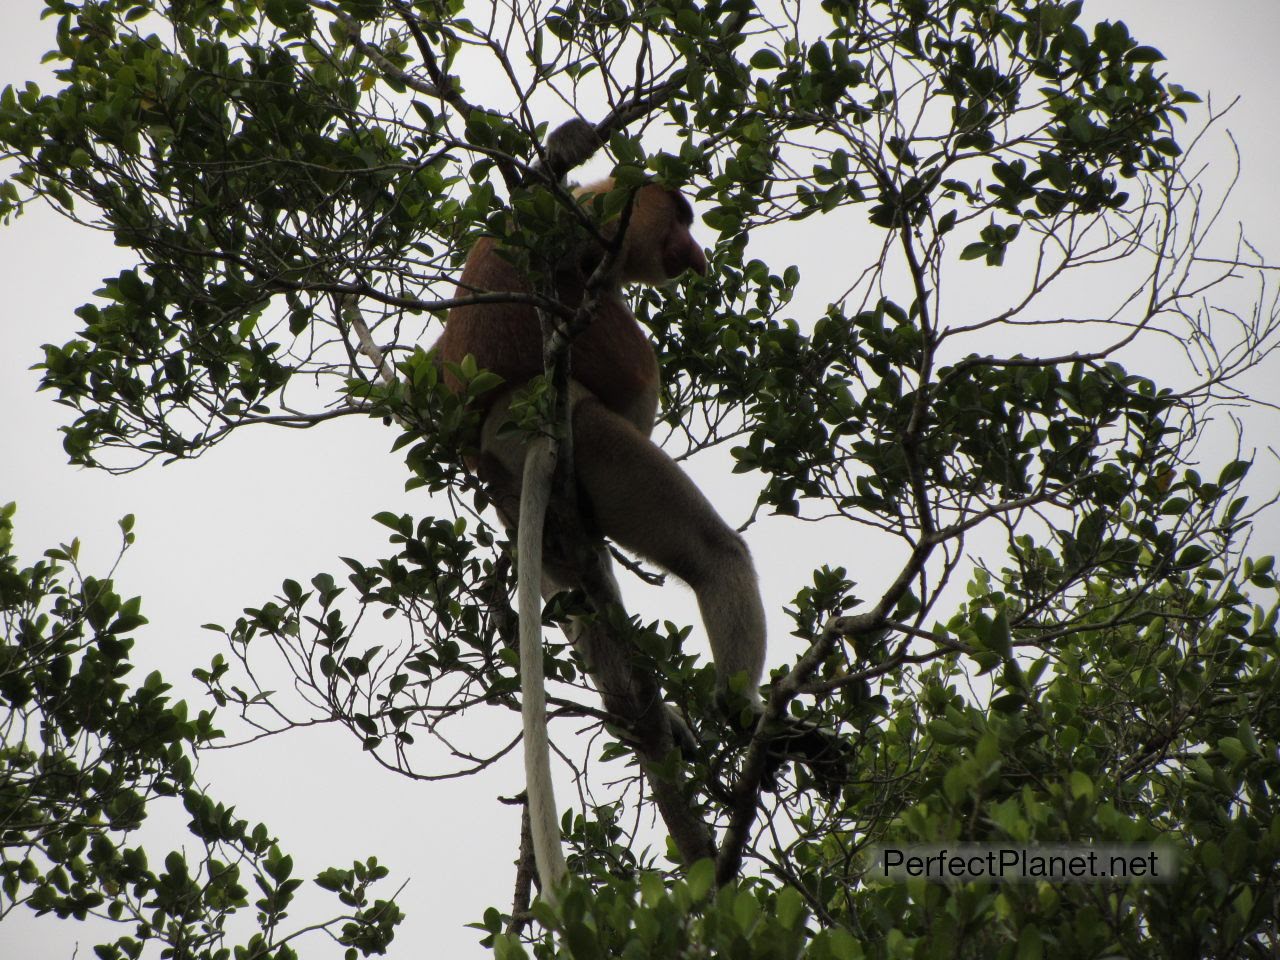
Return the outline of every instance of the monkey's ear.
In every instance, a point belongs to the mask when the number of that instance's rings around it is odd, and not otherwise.
[[[678,222],[687,227],[692,226],[694,219],[694,213],[691,204],[685,195],[677,190],[672,189],[668,192],[672,199],[676,209]]]

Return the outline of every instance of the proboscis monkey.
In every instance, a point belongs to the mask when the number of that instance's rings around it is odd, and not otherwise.
[[[625,284],[663,285],[689,270],[705,275],[706,257],[691,233],[692,209],[680,192],[648,183],[635,190],[622,238],[611,255],[600,242],[585,251],[572,269],[556,271],[556,298],[572,309],[582,303],[589,278],[609,257],[610,271],[587,325],[572,340],[569,362],[574,471],[582,509],[605,538],[675,574],[693,589],[709,639],[722,692],[736,675],[745,675],[745,696],[755,700],[765,655],[765,619],[754,567],[746,545],[674,461],[649,439],[658,407],[659,373],[654,349],[622,296]],[[536,471],[544,450],[514,430],[502,431],[513,391],[543,371],[543,342],[537,310],[528,303],[459,305],[451,310],[436,350],[440,360],[457,363],[470,353],[479,367],[502,376],[506,384],[489,399],[481,435],[479,472],[508,524],[512,521],[526,469]],[[533,620],[537,664],[525,663],[525,609],[520,610],[525,704],[536,700],[541,729],[526,716],[526,769],[535,854],[544,893],[565,873],[550,782],[542,690],[528,690],[530,673],[541,679],[540,601]],[[502,254],[492,238],[482,238],[469,253],[459,285],[459,297],[482,292],[534,292],[528,278]],[[627,650],[584,650],[587,666],[608,707],[612,690],[626,689],[633,666]],[[519,530],[519,576],[540,561],[541,519]],[[574,571],[547,564],[542,585],[548,594],[575,586]],[[576,189],[580,201],[615,188],[609,180]],[[617,221],[601,228],[604,239],[616,243]],[[526,537],[537,540],[534,556],[525,556]],[[545,501],[531,505],[538,519],[545,513]],[[521,517],[531,516],[529,503],[519,503]]]

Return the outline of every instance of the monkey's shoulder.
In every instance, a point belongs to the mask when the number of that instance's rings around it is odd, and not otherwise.
[[[529,284],[524,271],[517,262],[521,259],[516,252],[503,246],[493,237],[482,237],[476,241],[466,260],[459,282],[460,287],[475,292],[487,291],[506,292],[528,292]]]

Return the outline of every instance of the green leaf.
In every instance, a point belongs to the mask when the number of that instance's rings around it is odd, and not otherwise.
[[[1166,59],[1164,55],[1154,47],[1146,46],[1137,46],[1126,52],[1125,59],[1130,62],[1139,63],[1153,63],[1162,61]]]
[[[375,521],[393,530],[399,531],[402,519],[401,515],[386,511],[382,511],[372,516]]]
[[[785,887],[778,893],[775,913],[778,921],[783,928],[788,930],[799,929],[803,923],[808,913],[803,899],[793,887]]]
[[[1091,778],[1081,770],[1075,770],[1070,773],[1068,779],[1072,795],[1079,798],[1092,799],[1095,795],[1095,786]]]
[[[712,890],[715,880],[715,865],[712,859],[702,859],[693,864],[687,872],[686,879],[691,896],[695,901],[699,901],[706,897]]]
[[[1250,461],[1240,460],[1234,460],[1226,465],[1219,474],[1218,485],[1225,487],[1237,482],[1246,476],[1252,465]]]
[[[783,61],[774,51],[767,49],[762,49],[755,52],[750,59],[750,65],[756,69],[767,70],[780,69],[783,65]]]
[[[1240,739],[1233,737],[1226,737],[1219,739],[1217,746],[1231,764],[1239,764],[1248,759],[1249,753]]]

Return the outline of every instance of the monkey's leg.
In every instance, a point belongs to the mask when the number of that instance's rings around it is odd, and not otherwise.
[[[688,750],[695,742],[683,720],[666,709],[652,673],[635,668],[633,651],[628,644],[620,644],[606,624],[592,619],[574,618],[564,626],[566,635],[582,657],[608,712],[651,731],[665,712],[675,736]],[[519,514],[520,474],[527,449],[518,434],[498,431],[506,416],[506,398],[502,398],[486,420],[477,472],[507,529],[515,530]],[[554,538],[550,538],[543,559],[542,593],[548,599],[557,593],[585,586],[593,597],[621,606],[621,595],[607,549],[602,543],[584,565],[589,569],[579,569],[555,549]]]
[[[588,394],[574,405],[573,424],[576,473],[602,532],[617,543],[672,572],[694,589],[722,683],[742,672],[748,680],[747,696],[754,700],[763,668],[765,648],[765,617],[751,555],[741,537],[721,519],[709,501],[672,459],[628,422]]]
[[[764,645],[763,613],[749,556],[736,533],[727,527],[681,469],[627,421],[612,414],[584,390],[575,408],[575,442],[579,483],[594,503],[598,521],[609,536],[693,583],[699,561],[680,557],[681,547],[703,550],[702,561],[713,566],[709,584],[697,592],[722,678],[733,673],[724,666],[727,658],[757,682]],[[649,672],[635,670],[627,651],[600,622],[576,620],[566,626],[570,640],[581,653],[609,712],[630,719],[642,742],[653,736],[656,717],[651,707],[658,692]],[[835,794],[847,776],[850,748],[833,734],[803,722],[787,723],[773,753],[773,771],[787,761],[799,760],[810,767],[824,796]],[[486,481],[508,525],[515,522],[519,499],[518,483],[500,459],[487,453],[480,466],[480,476]],[[738,647],[731,633],[727,655],[716,643],[711,624],[726,622],[718,611],[718,601],[724,597],[746,625],[727,627],[755,640],[756,646]],[[544,568],[544,595],[579,584],[575,573],[549,559]],[[667,709],[671,732],[684,748],[697,753],[691,733],[677,714]],[[502,441],[492,444],[517,471],[523,462],[524,450],[514,439],[504,451]],[[613,510],[600,511],[600,503],[630,505],[619,519]],[[718,561],[716,543],[728,541],[729,546],[720,548]],[[666,754],[660,749],[653,751],[658,759]],[[559,585],[549,574],[556,569]]]

